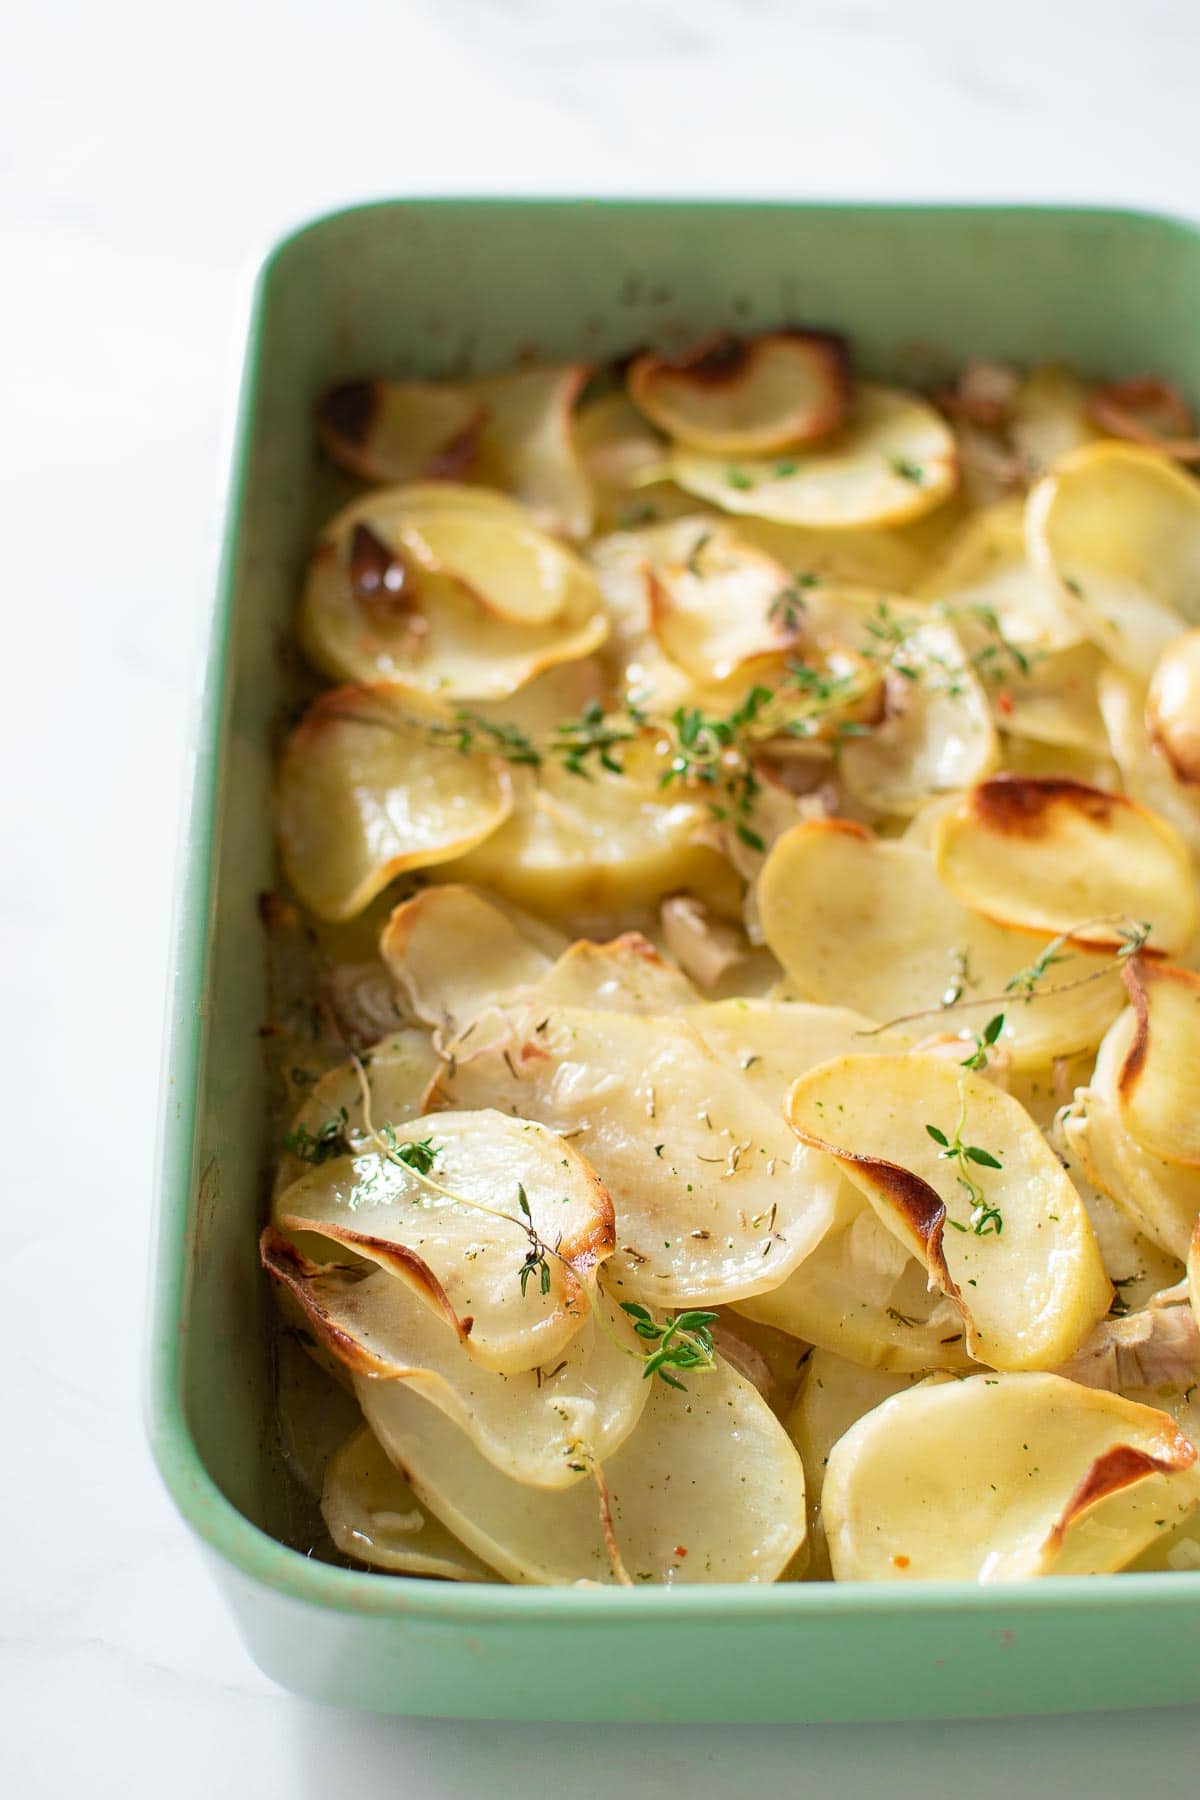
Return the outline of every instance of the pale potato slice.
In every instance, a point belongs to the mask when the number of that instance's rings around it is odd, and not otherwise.
[[[1009,437],[1028,480],[1043,474],[1071,452],[1095,440],[1098,433],[1089,416],[1090,389],[1085,382],[1069,370],[1058,365],[1045,365],[1032,369],[1017,386],[1007,427]]]
[[[503,698],[549,667],[591,654],[603,641],[608,629],[599,591],[589,570],[572,552],[532,525],[523,509],[499,496],[449,484],[419,485],[374,491],[343,510],[325,528],[310,561],[298,628],[306,656],[334,680],[366,682],[392,680],[444,701]]]
[[[1183,1275],[1181,1261],[1141,1231],[1131,1214],[1088,1178],[1080,1157],[1070,1156],[1067,1170],[1084,1204],[1095,1235],[1105,1269],[1118,1295],[1113,1316],[1116,1320],[1150,1305],[1160,1293],[1175,1286]],[[1059,1139],[1068,1147],[1060,1125],[1052,1137],[1056,1147]]]
[[[459,1029],[497,994],[535,983],[551,966],[551,959],[492,902],[469,887],[451,883],[427,888],[393,910],[380,941],[380,955],[416,1018],[449,1034]]]
[[[1151,734],[1153,720],[1148,720],[1143,685],[1110,665],[1100,675],[1096,692],[1125,790],[1135,799],[1172,825],[1187,845],[1194,862],[1200,860],[1200,786],[1181,777],[1166,753],[1166,741],[1156,742]],[[1173,645],[1164,654],[1164,662],[1171,657]]]
[[[797,1396],[785,1424],[804,1464],[811,1550],[808,1579],[833,1579],[821,1512],[821,1500],[829,1457],[835,1444],[856,1421],[888,1398],[924,1378],[920,1375],[864,1368],[826,1349],[815,1348],[805,1366]]]
[[[1200,629],[1183,633],[1167,647],[1153,673],[1146,701],[1146,727],[1151,743],[1160,751],[1178,782],[1194,789],[1200,789]]]
[[[1195,1449],[1167,1414],[1048,1374],[1011,1374],[920,1386],[888,1399],[851,1427],[829,1455],[822,1507],[836,1580],[971,1580],[988,1584],[1052,1575],[1117,1571],[1200,1502]]]
[[[865,736],[849,738],[840,751],[840,776],[848,791],[864,805],[887,813],[914,816],[932,799],[977,781],[998,764],[999,747],[986,695],[952,627],[934,619],[907,631],[902,649],[893,658],[886,677],[884,720]]]
[[[801,824],[784,835],[773,848],[759,879],[758,906],[766,941],[786,970],[788,989],[797,997],[829,1005],[847,1005],[880,1022],[903,1022],[915,1014],[931,1014],[926,1030],[936,1029],[941,1009],[955,1008],[948,1018],[980,1029],[998,1011],[1005,1015],[1002,1041],[1017,1068],[1030,1068],[1096,1045],[1120,1008],[1122,991],[1108,953],[1066,946],[1031,1000],[1005,991],[1008,982],[1032,965],[1041,946],[1021,932],[1004,930],[961,905],[938,880],[931,857],[918,842],[883,840],[844,820]]]
[[[573,944],[538,979],[530,995],[531,1004],[582,1007],[603,1011],[664,1014],[694,1005],[700,998],[695,986],[640,933],[632,931],[604,944],[581,939]]]
[[[1165,1161],[1200,1168],[1200,1119],[1197,1112],[1197,1094],[1200,1089],[1200,973],[1139,957],[1128,962],[1122,973],[1136,1019],[1135,1033],[1116,1080],[1121,1121],[1143,1149]]]
[[[966,1350],[962,1313],[954,1300],[930,1285],[926,1267],[883,1225],[862,1193],[846,1180],[839,1191],[837,1219],[813,1252],[775,1288],[736,1303],[739,1313],[839,1355],[864,1368],[921,1373],[937,1369],[964,1369],[974,1366]]]
[[[758,667],[800,641],[800,607],[789,603],[789,574],[784,566],[740,538],[728,524],[714,521],[697,531],[693,520],[660,529],[660,559],[649,570],[649,622],[661,652],[699,686],[721,683],[739,674],[749,682]]]
[[[802,1546],[806,1528],[803,1467],[786,1434],[756,1390],[718,1357],[712,1372],[688,1376],[683,1394],[654,1379],[641,1421],[601,1471],[610,1502],[613,1544],[628,1579],[638,1585],[775,1581]],[[511,1582],[553,1585],[587,1581],[611,1584],[620,1579],[602,1527],[600,1495],[589,1481],[562,1492],[543,1492],[513,1481],[494,1468],[446,1416],[400,1384],[357,1379],[355,1388],[369,1424],[391,1458],[405,1470],[418,1497],[472,1550]]]
[[[668,756],[658,734],[648,729],[620,748],[621,774],[598,768],[590,780],[571,773],[559,760],[544,765],[537,783],[521,781],[513,816],[494,839],[466,855],[455,871],[462,879],[488,887],[537,912],[560,918],[656,902],[667,892],[680,888],[727,897],[725,911],[734,906],[737,884],[722,856],[706,842],[703,833],[713,820],[702,796],[678,785],[663,789]]]
[[[396,484],[435,478],[458,479],[469,470],[477,454],[484,413],[479,404],[448,384],[375,380],[348,381],[327,390],[318,405],[317,426],[320,443],[339,465],[365,480],[382,484]]]
[[[1136,1040],[1139,1025],[1133,1008],[1128,1008],[1118,1017],[1101,1044],[1090,1086],[1078,1089],[1069,1109],[1062,1118],[1062,1134],[1068,1145],[1081,1160],[1089,1180],[1127,1212],[1139,1229],[1180,1261],[1186,1260],[1191,1232],[1200,1210],[1200,1172],[1186,1164],[1164,1161],[1142,1147],[1122,1122],[1120,1079]]]
[[[513,809],[512,779],[506,762],[483,753],[453,754],[436,735],[436,720],[413,715],[403,694],[385,684],[374,687],[334,689],[322,695],[309,709],[285,743],[278,774],[277,828],[284,869],[303,902],[323,919],[346,920],[357,914],[399,874],[455,859],[497,830]]]
[[[927,1266],[930,1278],[961,1310],[969,1354],[1000,1369],[1050,1368],[1069,1357],[1110,1304],[1112,1292],[1085,1209],[1060,1163],[1020,1104],[981,1076],[944,1058],[920,1053],[884,1056],[839,1056],[795,1082],[788,1100],[789,1121],[804,1143],[833,1156],[903,1245]]]
[[[1020,646],[1026,653],[1073,646],[1083,637],[1078,624],[1062,607],[1055,587],[1030,567],[1025,536],[1023,499],[1010,499],[969,514],[946,554],[916,590],[917,599],[938,605],[965,638],[972,625],[981,650],[990,646],[985,662],[1011,666],[1014,660],[1004,644]]]
[[[346,1440],[328,1464],[321,1500],[322,1513],[333,1542],[343,1554],[388,1572],[456,1581],[495,1582],[495,1574],[449,1532],[434,1514],[422,1506],[403,1475],[387,1458],[370,1429],[363,1425]]]
[[[506,1009],[507,1034],[450,1048],[451,1060],[431,1094],[433,1105],[493,1107],[538,1120],[560,1133],[594,1166],[614,1200],[620,1222],[618,1247],[606,1278],[620,1298],[662,1305],[726,1303],[774,1286],[814,1248],[832,1221],[840,1181],[830,1162],[797,1146],[782,1118],[680,1018],[549,1005],[540,999]]]
[[[362,1269],[321,1266],[296,1253],[281,1236],[264,1234],[263,1264],[299,1305],[309,1332],[353,1374],[380,1381],[404,1383],[440,1409],[465,1432],[488,1461],[515,1480],[545,1488],[569,1487],[587,1472],[580,1453],[603,1460],[636,1426],[648,1393],[643,1361],[629,1319],[599,1290],[593,1297],[592,1312],[552,1365],[506,1374],[482,1367],[405,1282],[380,1269],[364,1275]]]
[[[278,1164],[274,1191],[278,1193],[304,1174],[306,1166],[338,1154],[371,1148],[363,1112],[363,1086],[356,1063],[347,1060],[318,1078],[295,1115],[283,1141],[283,1153]],[[367,1075],[374,1117],[399,1124],[421,1115],[424,1095],[441,1064],[426,1030],[407,1028],[390,1035],[363,1052],[358,1062]]]
[[[1095,645],[1087,642],[1051,651],[1030,661],[1026,671],[1009,667],[988,689],[996,723],[1003,733],[1095,759],[1093,767],[1110,757],[1110,739],[1099,699],[1099,684],[1107,666],[1103,654]],[[1074,772],[1062,755],[1054,757],[1054,772],[1063,776]],[[1097,786],[1105,779],[1098,769],[1085,772]]]
[[[1124,796],[1061,777],[1035,777],[1005,773],[976,784],[941,819],[934,833],[933,854],[938,877],[962,903],[999,925],[1048,934],[1067,933],[1076,941],[1118,947],[1128,943],[1131,925],[1149,924],[1148,945],[1171,953],[1185,949],[1197,930],[1197,899],[1186,845],[1171,825]]]
[[[1200,1217],[1198,1217],[1192,1236],[1187,1259],[1187,1279],[1189,1299],[1195,1319],[1200,1327]]]
[[[582,402],[576,417],[575,438],[584,472],[591,485],[595,504],[595,529],[602,532],[618,528],[618,520],[635,492],[651,502],[650,517],[658,512],[653,503],[661,489],[655,478],[667,451],[663,440],[620,388]],[[693,506],[688,496],[677,495],[685,510]]]
[[[959,476],[953,433],[938,413],[915,396],[894,388],[863,384],[857,387],[851,421],[827,441],[771,459],[739,455],[736,461],[695,451],[676,450],[668,466],[675,482],[726,512],[751,514],[786,524],[819,528],[895,525],[916,518],[938,506],[953,493]]]
[[[1087,445],[1064,458],[1031,492],[1026,517],[1030,561],[1037,572],[1055,585],[1061,605],[1119,666],[1146,680],[1171,639],[1188,624],[1200,623],[1200,485],[1168,458],[1146,449],[1109,441]]]
[[[469,470],[470,480],[510,495],[528,509],[545,530],[580,540],[592,530],[593,502],[591,487],[582,463],[576,433],[575,406],[592,371],[587,364],[573,364],[532,368],[460,382],[459,391],[485,413],[476,453]]]
[[[276,1198],[273,1222],[285,1232],[315,1232],[367,1258],[406,1282],[436,1312],[483,1368],[510,1375],[554,1362],[584,1323],[599,1264],[614,1248],[613,1202],[592,1168],[574,1148],[537,1123],[488,1111],[448,1113],[395,1125],[375,1115],[374,1153],[337,1156],[315,1167]],[[404,1163],[396,1154],[412,1143],[426,1146],[425,1169]]]
[[[902,1034],[874,1035],[874,1021],[845,1007],[745,997],[735,997],[688,1007],[685,1016],[713,1051],[737,1071],[770,1107],[781,1110],[791,1084],[807,1070],[847,1051],[882,1052],[907,1047]]]
[[[763,456],[826,436],[846,420],[852,396],[848,350],[843,339],[827,332],[785,330],[768,333],[749,341],[728,337],[714,338],[674,358],[650,351],[635,359],[628,372],[628,391],[638,408],[669,437],[686,447],[721,455]]]
[[[794,575],[822,582],[855,584],[894,594],[913,593],[940,553],[942,533],[950,530],[955,507],[951,500],[935,512],[896,526],[821,529],[743,514],[738,521],[738,534],[782,563]]]

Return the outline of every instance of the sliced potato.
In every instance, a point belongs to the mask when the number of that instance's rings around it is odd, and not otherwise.
[[[1160,1293],[1175,1286],[1182,1274],[1181,1261],[1141,1231],[1129,1212],[1089,1180],[1079,1158],[1070,1157],[1067,1169],[1088,1213],[1106,1271],[1118,1295],[1116,1319],[1149,1306]],[[1061,1124],[1054,1137],[1060,1136]]]
[[[383,485],[437,478],[458,479],[468,472],[477,454],[485,410],[475,401],[450,385],[376,380],[347,381],[326,391],[319,404],[317,415],[318,436],[324,448],[339,465],[365,480]]]
[[[751,680],[757,665],[764,666],[800,638],[798,607],[788,607],[789,573],[778,561],[743,541],[725,522],[714,522],[697,531],[692,520],[662,529],[661,561],[649,571],[649,611],[651,628],[661,651],[697,685],[717,684],[739,674]],[[676,555],[662,554],[669,544],[675,547]]]
[[[575,440],[585,474],[591,486],[594,500],[594,528],[601,533],[618,529],[631,508],[647,520],[658,518],[666,494],[680,511],[694,510],[693,501],[679,490],[668,487],[655,479],[665,457],[665,442],[620,388],[582,402],[576,418]]]
[[[427,888],[393,910],[380,942],[380,955],[416,1017],[449,1033],[459,1029],[496,994],[532,984],[551,967],[551,961],[509,917],[484,896],[458,883]]]
[[[397,1125],[375,1117],[378,1136],[373,1154],[335,1155],[290,1185],[275,1201],[274,1222],[286,1232],[316,1232],[401,1278],[443,1320],[482,1367],[509,1375],[551,1363],[583,1326],[599,1265],[615,1247],[612,1200],[593,1170],[573,1148],[536,1123],[486,1111],[441,1114]],[[399,1155],[409,1143],[426,1146],[425,1169],[405,1163]]]
[[[1151,741],[1165,759],[1178,782],[1194,789],[1200,787],[1200,629],[1183,633],[1168,645],[1154,670],[1146,701],[1146,726]]]
[[[980,1028],[996,1011],[1005,1013],[1003,1042],[1018,1069],[1033,1067],[1096,1045],[1121,1006],[1121,989],[1108,953],[1069,946],[1031,1000],[1006,993],[1007,984],[1034,962],[1040,946],[1021,932],[1004,930],[961,905],[938,880],[931,857],[918,842],[881,840],[845,820],[801,824],[784,835],[772,849],[759,880],[758,905],[766,941],[786,970],[789,992],[822,1004],[850,1006],[881,1022],[904,1022],[913,1014],[932,1014],[927,1030],[938,1024],[939,1008],[955,1007],[951,1020]]]
[[[1137,1022],[1134,1037],[1116,1079],[1121,1121],[1143,1149],[1162,1160],[1200,1168],[1200,1123],[1196,1102],[1200,1072],[1200,973],[1138,957],[1125,965],[1123,976]]]
[[[830,1224],[840,1183],[831,1163],[798,1147],[776,1109],[766,1106],[738,1073],[711,1052],[692,1026],[681,1018],[557,1006],[539,1000],[507,1009],[508,1033],[451,1049],[452,1060],[433,1089],[433,1104],[492,1107],[539,1120],[564,1136],[597,1170],[614,1200],[620,1222],[617,1249],[606,1278],[619,1297],[659,1305],[727,1303],[775,1285],[812,1250]]]
[[[681,486],[727,512],[756,515],[785,524],[819,528],[894,525],[916,518],[942,503],[955,489],[958,473],[954,435],[938,413],[916,397],[897,389],[864,384],[857,388],[852,418],[835,436],[811,448],[800,447],[779,460],[740,455],[735,462],[698,451],[677,450],[669,463],[672,478]]]
[[[974,1072],[937,1056],[914,1053],[888,1056],[841,1056],[798,1079],[788,1098],[789,1122],[803,1141],[833,1157],[903,1245],[926,1265],[930,1278],[962,1311],[968,1352],[977,1359],[1006,1370],[1052,1367],[1070,1355],[1109,1306],[1113,1294],[1084,1207],[1057,1158],[1019,1103]]]
[[[690,1006],[685,1015],[711,1049],[739,1073],[770,1107],[781,1110],[791,1084],[809,1069],[847,1051],[885,1051],[905,1047],[905,1040],[897,1034],[874,1035],[873,1021],[845,1007],[742,997]]]
[[[1097,431],[1089,416],[1089,386],[1070,370],[1058,365],[1044,365],[1033,369],[1021,380],[1014,396],[1008,432],[1027,479],[1032,480],[1049,470],[1070,453],[1095,440]]]
[[[269,1273],[292,1294],[317,1341],[353,1374],[384,1382],[402,1382],[448,1415],[492,1464],[515,1480],[546,1488],[569,1487],[587,1471],[579,1454],[604,1459],[628,1436],[641,1414],[648,1390],[637,1340],[626,1316],[601,1292],[594,1294],[591,1314],[551,1366],[504,1374],[481,1366],[405,1282],[380,1269],[364,1275],[362,1269],[320,1266],[295,1253],[281,1236],[266,1233],[262,1256]]]
[[[363,1112],[363,1088],[356,1065],[348,1060],[327,1071],[314,1084],[293,1119],[284,1141],[284,1151],[277,1169],[275,1189],[277,1193],[304,1174],[307,1163],[325,1155],[320,1146],[327,1142],[361,1151],[371,1147]],[[391,1034],[362,1053],[359,1061],[367,1076],[375,1116],[393,1123],[404,1123],[421,1115],[425,1092],[441,1064],[427,1032],[416,1028],[407,1028]]]
[[[785,1432],[754,1388],[719,1358],[713,1372],[687,1376],[687,1392],[679,1393],[655,1379],[640,1424],[604,1467],[614,1545],[629,1579],[637,1585],[775,1581],[805,1542],[804,1469]],[[451,1420],[400,1384],[357,1379],[355,1387],[368,1422],[392,1459],[406,1471],[417,1495],[465,1544],[511,1582],[539,1584],[612,1583],[620,1578],[602,1529],[600,1496],[590,1482],[551,1494],[514,1482],[489,1464]]]
[[[497,495],[449,484],[418,485],[374,491],[346,508],[325,528],[312,558],[302,601],[299,630],[305,652],[320,670],[335,679],[365,682],[392,680],[446,701],[505,697],[549,667],[589,654],[603,642],[607,629],[600,595],[590,571],[573,553],[532,525],[523,509]]]
[[[459,391],[485,413],[476,455],[469,470],[472,481],[501,490],[526,506],[545,530],[580,539],[592,529],[593,498],[576,437],[575,406],[590,375],[589,365],[577,364],[526,369],[462,382]]]
[[[434,1514],[422,1506],[405,1478],[388,1459],[368,1427],[362,1426],[347,1439],[329,1462],[320,1504],[331,1538],[342,1553],[389,1572],[457,1581],[494,1582],[495,1574],[451,1534]]]
[[[849,359],[845,341],[827,332],[787,330],[770,333],[749,341],[725,337],[710,340],[683,355],[670,357],[649,351],[635,360],[628,371],[629,394],[641,411],[669,437],[690,448],[722,455],[766,455],[825,436],[845,421],[851,402]]]
[[[1181,777],[1167,753],[1166,741],[1154,739],[1155,723],[1148,703],[1144,703],[1143,685],[1112,666],[1105,668],[1098,679],[1097,696],[1124,788],[1135,799],[1172,825],[1187,845],[1194,862],[1200,861],[1200,787]],[[1171,657],[1173,645],[1164,654],[1164,662]]]
[[[1200,623],[1200,485],[1165,456],[1127,444],[1100,441],[1069,454],[1033,490],[1028,503],[1027,528],[1030,559],[1035,571],[1054,584],[1063,607],[1118,665],[1146,680],[1171,639],[1187,625]]]
[[[1129,942],[1129,927],[1149,923],[1149,946],[1169,952],[1184,950],[1196,932],[1197,900],[1186,846],[1172,826],[1120,794],[1103,791],[1066,778],[1021,776],[1004,773],[977,784],[941,818],[934,834],[933,856],[939,878],[962,903],[1001,926],[1046,933],[1068,933],[1075,941],[1118,947]]]
[[[436,721],[413,714],[403,693],[385,684],[374,687],[334,689],[322,695],[309,709],[284,746],[278,775],[277,826],[284,869],[303,902],[322,918],[343,921],[362,911],[398,874],[457,858],[501,827],[513,807],[512,778],[504,760],[481,753],[450,754],[435,732]]]
[[[822,1505],[835,1577],[840,1580],[955,1579],[994,1583],[1052,1574],[1102,1573],[1119,1569],[1200,1502],[1195,1449],[1167,1414],[1048,1374],[1010,1374],[916,1387],[885,1401],[850,1428],[829,1456]]]
[[[681,971],[661,955],[652,943],[639,932],[628,932],[605,944],[582,939],[570,946],[538,980],[529,999],[536,1005],[585,1007],[596,1010],[641,1013],[669,1013],[694,1004],[700,998],[697,990]]]
[[[1004,661],[1004,641],[1030,651],[1069,647],[1081,640],[1080,626],[1062,607],[1055,587],[1030,566],[1024,528],[1024,500],[1014,499],[989,506],[968,516],[947,552],[917,589],[917,598],[938,605],[962,633],[973,624],[984,643],[991,642],[995,650],[985,661]]]

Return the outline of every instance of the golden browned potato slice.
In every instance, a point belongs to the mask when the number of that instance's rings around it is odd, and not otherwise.
[[[599,1265],[614,1249],[612,1200],[593,1170],[575,1149],[538,1124],[485,1110],[440,1114],[397,1125],[377,1116],[369,1153],[340,1144],[276,1198],[273,1222],[285,1232],[315,1232],[404,1280],[483,1368],[509,1375],[551,1363],[584,1325]]]
[[[436,478],[461,479],[476,458],[484,415],[481,405],[449,385],[374,379],[346,382],[330,388],[320,399],[317,415],[318,436],[324,449],[345,469],[369,482],[392,484]]]
[[[380,955],[417,1018],[448,1033],[460,1028],[496,995],[533,984],[552,966],[551,960],[509,916],[481,894],[465,886],[449,883],[428,888],[393,910],[380,941]]]
[[[1069,934],[1074,940],[1118,948],[1130,942],[1130,931],[1146,923],[1150,947],[1176,953],[1188,947],[1197,927],[1197,901],[1187,847],[1172,826],[1119,793],[1106,792],[1068,778],[1005,774],[978,783],[942,816],[934,833],[932,853],[939,878],[962,903],[999,925],[1027,931]]]
[[[770,333],[749,341],[728,337],[712,339],[679,357],[648,352],[635,360],[628,373],[629,394],[641,411],[668,436],[687,447],[719,455],[762,456],[826,436],[846,419],[851,403],[849,356],[843,339],[826,332],[791,330]]]
[[[682,1394],[654,1379],[640,1423],[602,1469],[612,1523],[609,1543],[602,1523],[601,1496],[589,1481],[560,1492],[544,1492],[513,1481],[487,1462],[467,1437],[445,1415],[399,1383],[355,1381],[367,1421],[389,1454],[407,1473],[416,1494],[471,1550],[513,1583],[550,1584],[631,1581],[637,1585],[775,1581],[804,1544],[806,1528],[803,1466],[784,1430],[757,1391],[718,1356],[713,1371],[688,1376]]]
[[[413,713],[408,696],[384,684],[373,688],[340,688],[322,695],[288,737],[279,766],[276,824],[284,868],[302,901],[324,919],[345,920],[362,911],[398,874],[457,858],[497,830],[512,810],[512,781],[508,765],[498,757],[478,753],[452,754],[437,731],[438,717]]]
[[[1047,1374],[1010,1374],[919,1386],[886,1400],[851,1427],[829,1455],[822,1506],[836,1580],[959,1579],[994,1584],[1044,1575],[1103,1573],[1120,1569],[1200,1502],[1195,1449],[1166,1413]]]
[[[789,1120],[802,1141],[832,1156],[907,1250],[927,1266],[930,1282],[955,1302],[962,1316],[968,1352],[977,1359],[1005,1369],[1053,1368],[1072,1353],[1109,1306],[1113,1295],[1084,1206],[1057,1158],[1020,1104],[981,1076],[940,1056],[913,1053],[875,1057],[841,1056],[801,1076],[789,1094]]]
[[[754,515],[784,524],[818,528],[896,525],[922,516],[953,494],[959,474],[953,433],[938,413],[916,397],[897,389],[861,384],[856,390],[854,410],[848,423],[832,437],[773,458],[740,455],[735,459],[677,448],[668,465],[672,478],[681,486],[724,511]]]
[[[1144,684],[1111,665],[1105,668],[1098,679],[1097,696],[1123,786],[1129,795],[1172,825],[1188,846],[1193,862],[1200,860],[1200,785],[1182,776],[1171,760],[1162,728],[1156,725],[1144,692]],[[1164,654],[1163,663],[1171,660],[1174,644]]]
[[[436,1515],[422,1507],[403,1475],[387,1458],[369,1428],[362,1426],[348,1438],[328,1463],[321,1500],[322,1513],[331,1538],[342,1553],[388,1572],[456,1581],[493,1582],[497,1577],[444,1527]]]
[[[1137,1022],[1134,1036],[1116,1079],[1121,1122],[1143,1148],[1160,1159],[1200,1168],[1200,1120],[1196,1101],[1200,1088],[1200,974],[1138,956],[1122,971]]]
[[[1168,645],[1154,671],[1146,701],[1146,724],[1151,743],[1160,751],[1178,782],[1200,791],[1200,630],[1194,629],[1183,633]]]

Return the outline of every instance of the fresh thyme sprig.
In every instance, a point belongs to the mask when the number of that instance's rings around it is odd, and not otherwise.
[[[599,701],[592,701],[585,708],[579,720],[558,723],[547,748],[550,754],[559,757],[566,772],[591,780],[592,776],[586,765],[587,757],[593,757],[602,768],[614,774],[623,774],[623,764],[614,753],[616,747],[630,742],[637,734],[633,726],[609,721]]]
[[[537,1235],[532,1223],[532,1217],[524,1184],[518,1183],[517,1192],[518,1205],[525,1221],[530,1240],[530,1246],[519,1273],[521,1296],[525,1297],[528,1281],[535,1272],[539,1275],[540,1292],[544,1295],[550,1291],[551,1275],[547,1254],[547,1248]]]
[[[319,1166],[329,1159],[352,1153],[348,1132],[348,1111],[342,1106],[336,1116],[326,1120],[314,1134],[303,1124],[283,1135],[283,1149],[307,1165]]]
[[[986,1068],[989,1050],[995,1045],[1004,1027],[1005,1019],[1004,1014],[997,1014],[990,1019],[982,1031],[974,1036],[972,1052],[960,1063],[961,1067],[977,1071]]]
[[[453,723],[432,722],[428,727],[431,742],[453,748],[463,755],[468,755],[478,748],[481,738],[487,750],[516,765],[538,767],[543,761],[543,753],[530,737],[513,724],[488,720],[475,711],[460,709],[455,714]]]
[[[926,1123],[924,1129],[939,1148],[939,1160],[950,1160],[955,1164],[957,1180],[966,1191],[971,1205],[969,1226],[976,1236],[1000,1235],[1003,1229],[1003,1219],[999,1210],[987,1202],[983,1189],[971,1172],[972,1165],[1001,1170],[1004,1165],[993,1153],[977,1145],[964,1143],[962,1133],[966,1122],[967,1098],[964,1089],[961,1093],[959,1114],[952,1138],[934,1124]],[[947,1222],[957,1230],[965,1232],[969,1228],[948,1217]]]
[[[670,717],[669,763],[659,782],[664,789],[675,783],[698,783],[718,790],[723,798],[709,803],[715,818],[730,821],[737,837],[751,849],[762,852],[766,843],[749,822],[761,784],[754,765],[748,731],[775,695],[774,690],[757,684],[739,705],[727,715],[707,715],[698,707],[677,707]]]
[[[777,593],[768,606],[767,615],[769,620],[778,622],[785,631],[793,633],[800,629],[807,609],[805,597],[806,590],[818,585],[819,577],[808,572],[795,572],[789,582]]]
[[[1006,659],[1021,676],[1029,677],[1036,663],[1043,660],[1048,653],[1042,648],[1025,649],[1007,635],[996,609],[985,602],[974,602],[962,609],[946,608],[945,613],[952,620],[959,609],[973,618],[989,632],[991,639],[970,657],[972,665],[985,682],[996,683],[1003,679]]]
[[[683,1311],[657,1325],[647,1307],[634,1303],[621,1303],[621,1310],[628,1315],[638,1336],[655,1346],[644,1358],[643,1378],[648,1379],[656,1375],[673,1388],[686,1391],[686,1384],[673,1375],[672,1370],[708,1372],[715,1368],[714,1347],[710,1328],[718,1316],[715,1312],[695,1310]]]

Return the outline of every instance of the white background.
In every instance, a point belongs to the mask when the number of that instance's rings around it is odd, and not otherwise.
[[[1196,112],[1200,17],[1194,0],[616,0],[184,0],[8,0],[0,65],[0,317],[6,354],[1,428],[4,655],[0,903],[4,1125],[4,1458],[0,1492],[0,1785],[7,1796],[268,1796],[328,1793],[439,1796],[575,1795],[969,1793],[1195,1794],[1200,1712],[942,1727],[692,1729],[477,1726],[344,1717],[285,1697],[250,1665],[148,1463],[137,1409],[142,1295],[174,835],[199,633],[210,593],[222,422],[235,356],[230,336],[247,267],[288,224],[348,199],[402,193],[585,191],[850,197],[1098,199],[1198,212]]]

